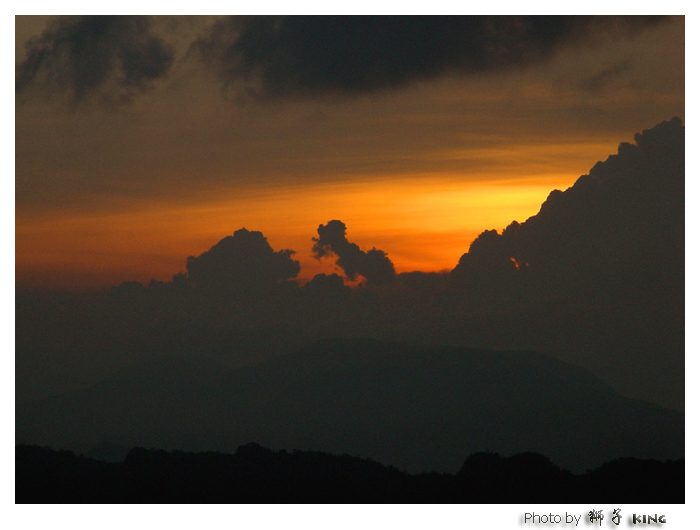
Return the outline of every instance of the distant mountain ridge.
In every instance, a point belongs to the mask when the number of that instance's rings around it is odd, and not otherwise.
[[[294,354],[238,369],[222,370],[203,366],[199,373],[188,363],[165,361],[159,366],[137,367],[114,376],[93,387],[16,407],[16,441],[86,451],[105,441],[128,447],[140,446],[170,449],[234,451],[239,446],[253,441],[274,449],[316,450],[364,457],[411,472],[457,472],[469,453],[491,450],[506,455],[527,451],[538,451],[566,470],[581,472],[618,457],[669,459],[684,457],[684,419],[681,413],[622,397],[585,370],[534,352],[500,352],[459,348],[410,346],[367,339],[321,341]]]

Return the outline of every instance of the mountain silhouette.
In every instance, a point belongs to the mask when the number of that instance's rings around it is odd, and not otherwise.
[[[316,451],[275,451],[253,443],[241,446],[232,454],[208,451],[198,453],[134,447],[116,463],[34,445],[18,445],[15,449],[15,503],[420,503],[566,503],[573,499],[585,503],[597,503],[603,498],[626,503],[684,503],[684,460],[662,461],[627,458],[615,460],[583,474],[574,474],[560,469],[543,455],[532,452],[521,453],[508,457],[486,452],[470,454],[456,474],[440,473],[409,474],[371,460]]]
[[[469,452],[494,451],[507,455],[533,450],[546,456],[556,465],[574,472],[586,471],[618,457],[669,459],[684,457],[684,418],[680,413],[621,396],[585,370],[541,354],[525,351],[503,352],[445,347],[419,347],[366,339],[324,340],[300,351],[253,366],[223,370],[205,363],[167,359],[126,370],[88,389],[16,407],[16,441],[86,451],[106,440],[127,447],[140,446],[170,449],[231,451],[252,441],[274,449],[316,450],[368,458],[410,472],[457,472]]]

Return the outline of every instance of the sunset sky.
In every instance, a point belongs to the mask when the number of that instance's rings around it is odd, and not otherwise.
[[[16,286],[21,287],[81,288],[109,286],[128,280],[168,280],[184,270],[187,256],[197,256],[241,227],[263,232],[274,249],[293,249],[301,265],[300,280],[335,271],[332,258],[314,259],[311,250],[318,226],[336,218],[347,225],[347,238],[364,248],[385,250],[399,272],[452,270],[473,239],[485,229],[498,229],[536,214],[552,189],[564,189],[640,131],[675,116],[685,120],[684,17],[655,20],[513,19],[399,20],[379,29],[373,20],[244,20],[221,17],[165,17],[110,20],[17,16],[16,21]]]
[[[698,430],[691,403],[697,402],[693,325],[694,137],[686,142],[686,79],[692,87],[693,19],[683,16],[43,16],[13,16],[15,45],[14,154],[14,208],[14,300],[8,333],[15,354],[6,402],[14,404],[15,441],[88,454],[97,444],[234,453],[242,444],[370,458],[398,469],[424,455],[455,452],[449,463],[414,469],[455,473],[474,451],[539,453],[563,469],[594,469],[581,459],[581,447],[596,458],[677,458]],[[233,10],[342,11],[454,10],[453,4],[262,4],[233,5]],[[475,521],[467,503],[449,521]],[[417,522],[434,527],[442,508]],[[684,177],[688,152],[692,177]]]

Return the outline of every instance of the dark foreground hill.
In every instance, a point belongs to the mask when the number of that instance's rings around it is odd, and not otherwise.
[[[684,457],[684,419],[682,414],[621,396],[581,368],[532,352],[499,352],[442,347],[417,347],[360,339],[323,341],[297,353],[253,366],[230,370],[171,359],[127,370],[89,389],[16,407],[16,441],[85,452],[106,441],[128,447],[141,446],[183,450],[231,452],[252,441],[274,449],[312,450],[370,458],[409,472],[457,472],[466,454],[487,451],[508,455],[532,450],[545,455],[558,466],[579,473],[620,457],[675,459]]]
[[[138,448],[131,450],[123,463],[108,463],[36,446],[19,445],[16,449],[16,503],[395,503],[592,503],[607,499],[622,503],[684,503],[684,460],[662,462],[651,460],[626,459],[614,461],[582,475],[575,475],[559,469],[543,456],[536,453],[523,453],[506,458],[493,453],[481,453],[470,455],[458,473],[411,475],[370,460],[311,451],[273,452],[253,443],[239,448],[235,454],[171,452]]]

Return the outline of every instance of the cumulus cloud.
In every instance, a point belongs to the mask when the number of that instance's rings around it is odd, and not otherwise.
[[[345,286],[344,282],[341,276],[334,274],[329,275],[323,274],[318,274],[302,288],[302,292],[309,297],[322,298],[328,298],[330,294],[340,296],[347,296],[351,291],[350,287]]]
[[[67,90],[77,103],[98,92],[107,99],[128,100],[134,93],[147,89],[151,83],[167,74],[174,60],[174,49],[153,31],[152,18],[144,16],[66,16],[58,18],[39,36],[27,41],[27,58],[16,67],[16,92],[21,93],[33,85],[39,84],[52,89]]]
[[[357,244],[349,242],[346,236],[346,225],[338,220],[333,220],[324,225],[319,225],[318,230],[319,238],[312,238],[315,243],[312,250],[316,258],[334,254],[338,257],[336,264],[342,268],[348,279],[355,280],[358,274],[366,278],[369,283],[381,284],[392,280],[395,275],[394,266],[384,251],[373,248],[368,251],[361,250]]]
[[[490,284],[483,288],[503,291],[507,279],[517,271],[528,272],[521,279],[529,283],[534,296],[564,297],[582,304],[591,297],[601,296],[629,300],[658,294],[657,307],[663,302],[670,310],[676,297],[682,296],[684,241],[684,128],[680,119],[675,118],[635,135],[635,144],[621,143],[616,155],[594,165],[589,174],[581,176],[574,185],[565,191],[554,190],[543,204],[539,213],[521,224],[515,222],[500,234],[493,230],[484,231],[472,244],[450,276],[458,284],[468,285],[487,278]]]
[[[198,287],[211,292],[217,292],[242,294],[258,292],[263,289],[273,288],[283,282],[296,277],[300,270],[300,263],[291,257],[296,253],[291,250],[274,251],[261,232],[247,230],[243,227],[232,235],[225,237],[209,250],[196,257],[189,257],[187,261],[188,278]]]
[[[485,271],[492,275],[505,275],[525,267],[525,263],[515,258],[513,246],[514,236],[520,228],[519,222],[514,221],[500,234],[495,230],[487,230],[481,233],[470,245],[469,252],[463,255],[453,272],[452,276],[456,278],[469,275],[477,271]]]
[[[605,30],[609,33],[627,33],[663,21],[662,17],[519,16],[277,16],[273,17],[231,17],[217,23],[207,35],[196,42],[194,48],[213,66],[226,85],[243,79],[260,95],[273,97],[294,95],[313,96],[328,94],[357,94],[398,87],[415,81],[433,79],[449,73],[470,74],[529,64],[548,59],[559,47],[584,38],[597,30]]]

